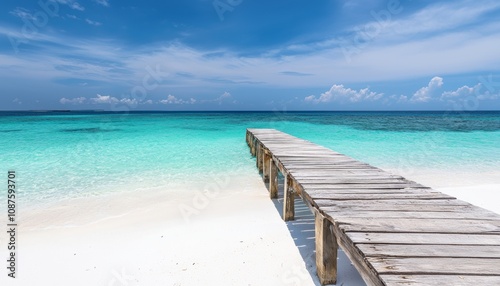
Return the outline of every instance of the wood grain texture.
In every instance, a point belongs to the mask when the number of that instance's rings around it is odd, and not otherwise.
[[[269,177],[270,197],[277,198],[277,182],[273,179],[279,170],[285,178],[284,203],[284,220],[294,219],[294,194],[300,195],[316,215],[315,225],[318,275],[322,284],[333,282],[337,267],[330,258],[336,256],[336,249],[340,246],[368,285],[500,285],[500,215],[488,211],[434,190],[398,175],[389,173],[370,165],[313,143],[273,129],[247,129],[246,140],[252,154],[256,156],[258,169],[264,169],[264,180]]]
[[[321,283],[323,284],[335,284],[337,279],[337,253],[338,247],[336,238],[333,233],[333,228],[331,222],[324,218],[321,214],[317,213],[315,217],[315,230],[316,252],[316,259],[317,273]]]
[[[270,167],[269,168],[270,172],[269,179],[269,187],[270,197],[271,199],[278,198],[278,170],[273,160],[270,160],[269,163]]]
[[[472,275],[474,276],[466,275],[398,275],[381,275],[382,280],[388,285],[403,286],[441,286],[445,285],[462,286],[467,286],[476,285],[487,286],[500,285],[500,276],[482,276]]]
[[[284,191],[283,214],[283,218],[285,221],[294,220],[295,213],[294,202],[295,197],[293,189],[293,184],[292,180],[290,176],[286,176],[285,178]]]

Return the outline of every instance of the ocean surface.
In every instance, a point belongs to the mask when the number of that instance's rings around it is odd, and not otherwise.
[[[201,182],[212,181],[223,173],[225,179],[256,173],[254,160],[249,153],[245,140],[245,128],[274,128],[311,141],[370,164],[404,175],[411,175],[416,169],[453,176],[461,172],[471,172],[476,174],[496,172],[500,171],[500,112],[486,112],[254,112],[142,112],[120,113],[98,112],[0,112],[0,168],[6,179],[8,170],[16,171],[21,200],[24,205],[55,202],[62,199],[87,197],[123,191],[139,191],[152,188],[158,188],[166,192],[176,189],[189,190]]]

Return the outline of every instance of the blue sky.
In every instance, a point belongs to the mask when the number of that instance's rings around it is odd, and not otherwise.
[[[500,1],[478,1],[344,0],[320,0],[312,2],[303,0],[272,1],[250,0],[119,1],[115,0],[56,0],[22,1],[7,0],[2,2],[0,18],[0,110],[65,109],[148,110],[463,110],[500,109]]]

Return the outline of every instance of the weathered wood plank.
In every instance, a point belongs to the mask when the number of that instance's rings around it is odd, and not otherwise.
[[[338,243],[344,251],[344,252],[351,261],[356,268],[363,279],[368,285],[372,285],[381,286],[385,285],[380,278],[379,274],[375,270],[371,265],[367,263],[365,257],[344,232],[337,225],[333,224],[334,233],[337,237]]]
[[[449,199],[436,199],[432,200],[412,199],[377,200],[365,201],[356,200],[352,201],[337,201],[329,199],[315,199],[314,204],[320,208],[334,207],[341,208],[352,208],[353,210],[364,209],[370,209],[371,206],[373,210],[399,210],[408,208],[412,210],[421,208],[422,207],[431,206],[433,211],[435,206],[446,208],[448,206],[453,208],[451,210],[459,206],[470,208],[477,208],[470,204],[456,199],[453,198]]]
[[[379,181],[387,180],[391,182],[397,182],[405,179],[401,176],[381,174],[356,174],[351,172],[347,173],[323,174],[316,174],[312,173],[308,174],[302,174],[299,172],[291,172],[294,178],[302,182],[317,181],[321,182],[330,180],[334,181],[338,181],[347,183],[352,182],[365,181],[372,182],[372,180],[376,182]]]
[[[394,189],[417,188],[424,188],[429,189],[419,184],[408,182],[388,184],[386,183],[346,183],[348,184],[342,183],[332,183],[328,184],[314,183],[305,183],[301,182],[301,185],[308,189],[315,190],[324,189],[322,190],[337,189],[361,189],[365,188],[366,189]]]
[[[500,246],[482,245],[449,245],[409,244],[358,244],[357,247],[368,257],[408,257],[447,258],[500,258]]]
[[[462,258],[377,258],[369,258],[367,260],[377,271],[380,275],[387,274],[436,274],[459,275],[491,275],[500,276],[500,259],[474,258],[460,259]]]
[[[294,176],[295,179],[300,179],[300,184],[315,184],[320,185],[341,184],[345,185],[360,184],[406,184],[410,182],[400,178],[379,178],[375,176],[368,177],[364,176],[360,176],[357,178],[348,178],[344,177],[332,178],[314,178],[303,176],[300,177]],[[410,183],[417,184],[412,182]]]
[[[439,193],[405,193],[383,194],[338,194],[334,193],[310,191],[306,189],[309,195],[313,200],[318,199],[343,200],[386,200],[417,199],[449,199],[449,196]]]
[[[273,129],[247,129],[246,140],[252,152],[257,158],[257,167],[263,171],[263,180],[269,179],[270,197],[277,193],[277,169],[285,176],[285,198],[283,215],[285,220],[294,219],[294,195],[299,194],[316,211],[316,237],[318,245],[318,270],[322,283],[331,283],[325,275],[328,264],[325,260],[329,250],[336,249],[336,245],[328,247],[324,237],[331,233],[358,270],[365,281],[370,285],[461,285],[479,282],[486,285],[496,285],[500,276],[500,216],[403,178],[313,143]],[[334,233],[328,232],[326,225],[330,225]]]
[[[382,220],[371,218],[348,218],[334,219],[330,217],[337,224],[339,224],[339,228],[346,232],[348,231],[367,232],[402,232],[425,233],[435,233],[490,234],[500,234],[500,221],[483,221],[463,219],[453,221],[448,219],[408,219],[386,218]]]
[[[500,285],[500,276],[480,276],[476,275],[472,276],[467,275],[381,275],[382,280],[389,286],[442,286],[446,285],[461,286],[482,285],[486,286],[495,285]]]
[[[461,211],[450,211],[446,212],[430,211],[380,211],[353,211],[348,209],[338,210],[329,210],[322,209],[324,212],[337,219],[348,218],[376,218],[382,220],[388,218],[404,218],[437,219],[449,219],[458,220],[462,219],[479,220],[498,220],[498,216],[494,213],[487,211],[475,211],[472,209]]]
[[[492,234],[460,234],[438,233],[387,233],[353,232],[347,232],[346,234],[349,238],[351,240],[358,245],[363,243],[372,244],[420,244],[439,245],[437,244],[446,245],[479,245],[500,246],[500,234],[490,235]]]
[[[406,188],[400,189],[393,189],[375,188],[353,189],[346,188],[316,189],[307,188],[308,192],[318,192],[315,194],[322,193],[348,194],[404,194],[404,193],[408,194],[412,194],[417,193],[424,194],[429,193],[428,190],[430,189],[410,189]]]

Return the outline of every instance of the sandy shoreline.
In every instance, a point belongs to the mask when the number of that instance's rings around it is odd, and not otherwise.
[[[7,278],[5,267],[0,268],[0,285],[319,285],[314,273],[314,227],[311,214],[305,206],[297,204],[297,220],[286,224],[282,221],[279,213],[280,205],[268,198],[268,192],[259,176],[255,174],[235,180],[217,191],[197,192],[182,190],[163,192],[159,189],[146,191],[125,193],[63,202],[56,207],[31,210],[20,215],[18,265],[18,278],[14,280]],[[439,190],[500,214],[499,197],[500,183],[478,186],[436,188]],[[365,285],[345,256],[340,254],[338,285]],[[7,257],[7,250],[2,246],[0,257]],[[5,242],[4,231],[0,237]]]
[[[115,194],[98,198],[82,199],[64,202],[60,206],[45,210],[34,210],[19,217],[18,279],[7,279],[5,267],[0,272],[1,285],[315,285],[304,266],[304,262],[292,240],[286,225],[282,221],[260,179],[256,175],[251,179],[238,182],[247,185],[231,185],[216,192],[206,193],[204,197],[197,193],[190,193],[183,190],[168,193],[155,190],[139,193]],[[6,250],[2,248],[0,257],[6,257]]]

